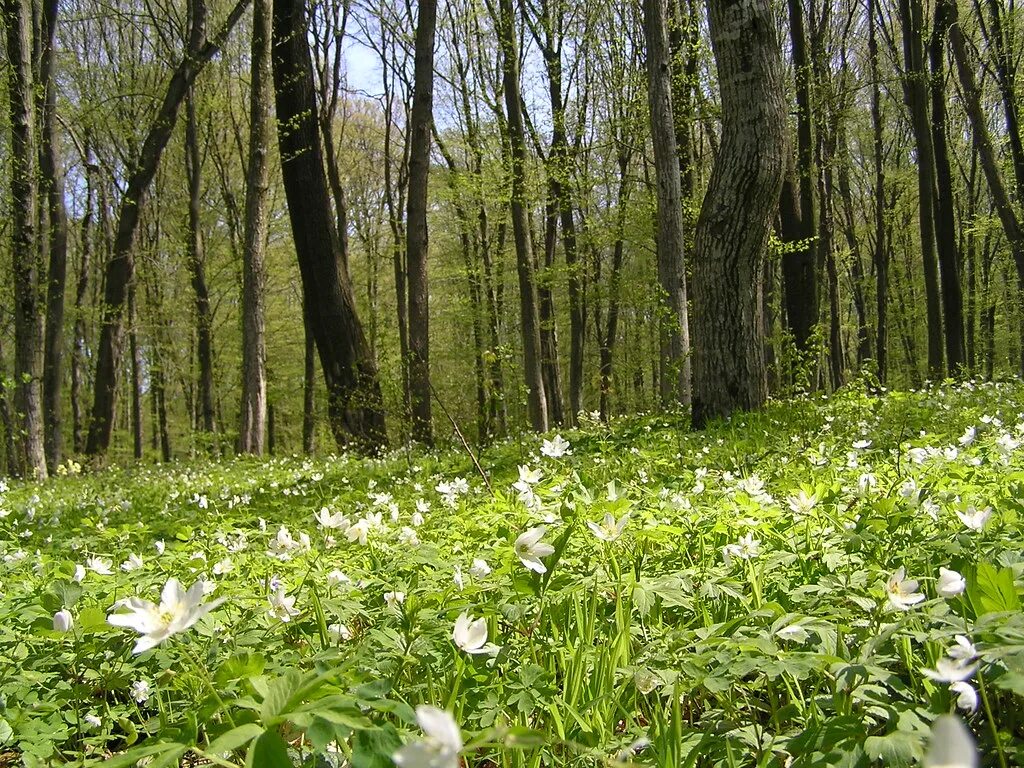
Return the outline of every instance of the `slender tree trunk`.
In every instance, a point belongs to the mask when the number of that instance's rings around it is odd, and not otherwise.
[[[15,358],[14,374],[15,384],[14,404],[17,422],[21,430],[20,440],[24,470],[39,479],[47,478],[47,468],[44,435],[45,414],[41,381],[43,370],[43,305],[40,287],[40,265],[37,221],[38,189],[38,143],[33,66],[33,10],[31,0],[5,0],[3,7],[7,41],[9,114],[11,123],[10,167],[11,176],[12,270],[14,294]]]
[[[380,383],[357,312],[348,273],[340,268],[340,245],[331,206],[320,141],[304,5],[303,0],[275,0],[273,6],[273,69],[278,122],[278,136],[286,196],[302,280],[304,310],[316,342],[328,394],[327,408],[332,431],[340,449],[351,442],[362,450],[378,450],[387,443]]]
[[[128,301],[129,344],[131,362],[131,369],[130,374],[132,390],[131,397],[131,420],[133,439],[133,456],[137,461],[143,458],[144,432],[142,414],[142,367],[141,350],[138,340],[138,315],[136,303],[135,286],[129,286]]]
[[[618,155],[619,181],[616,201],[617,207],[617,235],[613,248],[612,267],[609,279],[608,317],[604,329],[598,321],[600,376],[600,413],[603,421],[608,421],[611,413],[611,396],[613,389],[613,353],[618,331],[621,296],[621,276],[625,250],[626,207],[628,184],[627,172],[629,168],[631,153],[628,149],[621,149]]]
[[[90,160],[88,137],[85,145],[86,185],[85,208],[81,224],[80,262],[75,291],[74,318],[74,333],[71,366],[72,443],[75,454],[84,451],[83,407],[86,358],[86,329],[85,306],[88,297],[89,277],[92,267],[95,175],[99,168]]]
[[[17,426],[11,412],[8,395],[7,379],[2,340],[0,335],[0,425],[3,429],[4,435],[4,469],[7,474],[19,477],[24,471],[22,464],[22,458],[19,452],[16,437]]]
[[[186,97],[185,166],[188,182],[188,264],[194,296],[198,368],[198,415],[200,428],[207,433],[213,433],[215,429],[212,324],[212,314],[205,272],[205,252],[202,230],[201,206],[202,186],[202,164],[194,99],[191,89]]]
[[[946,362],[948,375],[955,376],[963,374],[966,357],[964,334],[963,301],[960,268],[960,256],[957,249],[952,177],[947,138],[946,80],[945,73],[945,42],[950,21],[946,3],[939,3],[936,9],[929,49],[931,77],[930,91],[931,99],[931,127],[934,151],[936,188],[935,207],[936,242],[941,283]]]
[[[302,437],[303,453],[311,456],[315,451],[315,375],[315,358],[316,354],[315,337],[311,327],[309,317],[310,313],[304,310],[304,356]]]
[[[434,50],[437,4],[436,0],[420,0],[415,38],[413,99],[409,125],[410,141],[406,231],[407,236],[406,257],[409,303],[409,376],[413,439],[428,445],[433,445],[429,359],[429,309],[427,201],[430,160],[433,99]]]
[[[242,292],[242,379],[240,451],[260,456],[264,453],[267,412],[267,383],[265,325],[266,244],[268,228],[269,151],[272,131],[270,109],[272,100],[271,43],[272,11],[271,0],[254,0],[253,25],[251,52],[249,152],[246,184]]]
[[[942,315],[938,269],[936,258],[935,225],[935,163],[928,105],[928,74],[925,66],[923,38],[924,30],[922,0],[898,0],[899,12],[902,31],[904,63],[904,96],[910,115],[916,150],[921,248],[924,269],[928,338],[928,376],[937,380],[944,375]]]
[[[549,426],[564,424],[563,394],[560,371],[557,321],[555,311],[552,285],[557,237],[557,227],[556,206],[550,199],[546,207],[543,268],[540,268],[533,253],[531,261],[536,279],[536,285],[540,326],[541,359]],[[535,238],[531,236],[531,243],[536,243]]]
[[[123,318],[128,286],[134,274],[133,250],[140,218],[151,183],[163,152],[173,131],[181,103],[201,70],[218,51],[250,1],[238,0],[215,37],[205,41],[205,0],[190,0],[191,20],[190,38],[185,54],[170,79],[156,115],[148,130],[126,184],[120,207],[112,254],[106,266],[104,297],[102,305],[100,338],[96,355],[97,359],[92,414],[86,444],[86,454],[96,457],[103,455],[109,446],[114,422],[117,383],[123,343]]]
[[[867,0],[869,69],[871,82],[871,114],[873,145],[874,195],[873,223],[874,231],[872,259],[875,271],[876,323],[876,349],[877,371],[880,384],[886,384],[888,369],[888,323],[889,255],[886,239],[885,210],[885,183],[883,129],[881,105],[880,75],[878,65],[878,46],[876,36],[876,0]]]
[[[671,76],[664,0],[643,0],[644,31],[647,48],[648,101],[652,135],[657,191],[657,223],[656,242],[658,273],[663,302],[660,326],[660,395],[663,406],[678,402],[686,407],[691,401],[691,379],[690,346],[685,265],[685,241],[679,161],[672,100]]]
[[[709,23],[721,94],[722,114],[722,141],[697,225],[694,270],[695,359],[694,364],[693,422],[698,429],[716,417],[728,416],[734,410],[759,408],[767,397],[760,299],[761,266],[771,223],[775,216],[785,169],[786,139],[781,53],[768,0],[708,0]]]
[[[502,68],[510,147],[511,210],[520,294],[521,325],[528,406],[531,424],[534,430],[541,432],[548,430],[547,402],[542,371],[539,318],[530,239],[530,231],[525,204],[525,138],[519,88],[519,58],[512,0],[500,0],[499,34],[502,56]]]

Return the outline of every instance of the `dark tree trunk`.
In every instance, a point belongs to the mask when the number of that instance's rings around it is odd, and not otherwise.
[[[312,455],[315,451],[315,375],[315,359],[316,353],[315,338],[310,323],[310,313],[304,309],[304,346],[303,391],[302,443],[304,455]]]
[[[273,7],[273,68],[278,122],[278,136],[286,196],[302,280],[304,306],[318,350],[328,394],[328,417],[338,447],[353,443],[361,450],[377,450],[387,443],[380,383],[356,310],[348,273],[340,268],[340,244],[331,208],[319,135],[310,51],[306,39],[306,21],[303,0],[275,0]]]
[[[520,99],[518,49],[512,0],[500,0],[499,25],[504,92],[507,114],[510,147],[511,211],[518,275],[525,374],[529,415],[532,428],[540,433],[548,429],[547,401],[542,371],[539,316],[532,258],[531,234],[527,216],[525,196],[525,136]]]
[[[963,301],[960,268],[960,258],[957,248],[952,177],[947,138],[945,55],[945,42],[950,21],[946,3],[939,3],[935,15],[929,49],[931,77],[931,127],[934,151],[936,188],[935,209],[936,242],[941,283],[946,362],[948,374],[955,376],[963,374],[966,357],[964,334]]]
[[[631,158],[631,150],[623,145],[618,154],[619,180],[616,202],[617,208],[617,235],[613,248],[612,267],[608,285],[608,315],[606,325],[602,328],[598,319],[597,329],[599,341],[600,385],[600,413],[603,421],[608,421],[611,414],[611,396],[613,389],[613,353],[618,331],[618,324],[620,315],[621,285],[621,273],[624,260],[625,246],[626,207],[628,184],[627,174]]]
[[[44,424],[46,417],[40,378],[43,373],[43,305],[40,287],[39,231],[37,226],[38,184],[38,141],[35,102],[35,82],[33,66],[33,10],[31,0],[5,0],[3,7],[9,65],[8,92],[11,139],[10,152],[12,237],[11,242],[15,337],[14,395],[15,419],[21,431],[20,437],[23,469],[40,480],[48,477],[44,441]]]
[[[415,38],[413,99],[409,125],[410,139],[406,232],[407,236],[406,257],[409,303],[409,377],[413,439],[428,445],[433,445],[429,359],[429,311],[427,203],[430,160],[433,99],[434,53],[437,0],[420,0]]]
[[[876,349],[877,371],[880,384],[886,384],[888,372],[888,327],[889,253],[886,241],[885,206],[885,184],[883,130],[881,104],[880,76],[878,66],[878,48],[876,36],[875,0],[868,0],[867,12],[868,18],[868,45],[871,86],[871,116],[873,141],[874,199],[873,219],[874,231],[872,258],[875,270],[876,322]]]
[[[691,377],[690,346],[685,265],[685,242],[679,160],[672,100],[671,75],[664,0],[643,0],[644,32],[647,48],[648,101],[652,135],[657,193],[656,242],[658,274],[663,303],[659,331],[661,368],[659,376],[662,405],[676,404],[689,405],[691,397]]]
[[[76,281],[74,312],[74,333],[71,364],[72,443],[75,453],[81,453],[84,449],[84,437],[82,405],[84,397],[84,381],[87,351],[86,346],[86,329],[85,306],[88,296],[90,272],[92,268],[95,175],[99,168],[90,160],[88,139],[87,138],[83,161],[86,166],[86,185],[85,208],[81,224],[81,236],[79,269]]]
[[[730,415],[734,410],[759,408],[767,397],[760,295],[761,265],[772,220],[775,216],[785,169],[786,139],[781,53],[768,0],[708,0],[710,30],[720,84],[722,111],[722,141],[697,224],[694,269],[695,358],[694,363],[693,425],[701,429],[709,420]]]
[[[98,347],[92,412],[86,444],[86,454],[96,457],[102,456],[109,446],[114,422],[117,383],[123,343],[123,319],[128,286],[132,279],[134,270],[133,249],[140,218],[150,186],[162,154],[173,131],[181,103],[201,70],[218,51],[247,6],[249,0],[238,0],[215,37],[204,42],[206,9],[204,0],[190,0],[191,22],[190,37],[186,52],[170,79],[156,115],[149,128],[126,184],[120,207],[112,254],[106,266],[104,296],[102,305],[100,338]]]
[[[141,350],[138,340],[138,316],[134,285],[129,286],[128,301],[129,344],[131,362],[130,378],[132,387],[131,398],[131,422],[133,438],[133,456],[137,461],[143,457],[144,431],[142,416],[142,367]]]
[[[46,318],[44,338],[43,403],[45,418],[44,442],[48,471],[52,474],[61,461],[63,447],[62,424],[62,391],[63,375],[65,292],[67,272],[67,218],[64,200],[64,177],[60,160],[57,130],[54,40],[58,10],[58,0],[44,0],[41,15],[41,45],[40,82],[37,87],[43,91],[40,154],[40,175],[46,196],[49,225],[48,253],[49,257],[46,296]]]
[[[215,418],[212,327],[212,314],[205,272],[205,252],[203,240],[201,211],[202,199],[202,161],[198,136],[198,128],[193,95],[191,90],[186,97],[185,166],[188,183],[188,266],[193,290],[199,374],[197,383],[199,427],[205,432],[212,433],[216,430]]]
[[[910,117],[917,155],[916,160],[918,184],[920,236],[924,271],[928,337],[928,372],[930,378],[939,379],[944,375],[942,316],[938,268],[936,258],[935,225],[935,160],[928,105],[928,73],[925,65],[923,40],[924,28],[922,0],[899,0],[899,13],[902,30],[904,65],[904,94]]]
[[[3,429],[4,435],[4,470],[8,475],[18,476],[23,473],[22,461],[18,449],[16,437],[17,428],[9,404],[6,370],[2,342],[2,336],[0,336],[0,374],[0,425]]]
[[[267,386],[264,295],[266,279],[265,253],[268,228],[269,151],[272,131],[270,107],[273,98],[271,64],[271,37],[272,15],[271,0],[254,0],[253,28],[251,45],[250,124],[248,165],[246,181],[242,291],[242,379],[240,451],[260,456],[264,453],[267,412]]]
[[[561,425],[564,421],[563,398],[560,370],[557,326],[552,285],[557,237],[557,227],[556,206],[550,198],[545,211],[544,256],[543,269],[539,268],[535,255],[531,259],[536,277],[536,284],[540,325],[541,361],[545,392],[549,426]],[[537,240],[531,236],[531,244]]]

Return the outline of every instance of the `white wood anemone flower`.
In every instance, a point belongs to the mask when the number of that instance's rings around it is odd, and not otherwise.
[[[901,566],[898,570],[893,573],[887,581],[886,590],[889,604],[897,610],[909,610],[915,605],[925,600],[925,595],[917,591],[919,584],[917,580],[907,579],[905,568]]]
[[[936,590],[939,595],[944,598],[950,598],[955,597],[963,593],[966,588],[966,580],[959,572],[941,567],[940,566]]]
[[[515,553],[525,567],[539,574],[547,573],[547,568],[541,559],[554,553],[554,546],[541,541],[546,532],[546,526],[537,526],[526,531],[517,538],[514,544]]]
[[[459,727],[449,712],[432,706],[421,705],[416,708],[417,721],[424,733],[424,738],[407,744],[392,755],[393,762],[401,768],[460,768],[460,753],[463,748],[463,741]]]
[[[487,643],[488,630],[485,617],[473,620],[468,613],[464,612],[455,621],[452,636],[454,644],[465,652],[472,655],[486,655],[495,656],[500,651],[499,647],[492,643]]]
[[[207,614],[225,602],[226,598],[219,598],[203,605],[204,582],[198,579],[186,592],[176,578],[170,578],[162,589],[160,605],[135,597],[121,601],[107,619],[108,623],[113,626],[133,629],[141,635],[133,650],[133,654],[139,654],[158,645],[171,636],[186,631]]]
[[[928,750],[924,763],[925,768],[977,768],[979,762],[977,750],[972,735],[961,719],[953,715],[944,715],[936,719],[932,727]]]
[[[596,523],[592,521],[587,521],[587,525],[595,537],[601,541],[609,543],[616,541],[623,533],[630,519],[630,513],[626,512],[617,521],[611,513],[605,513],[602,523]]]

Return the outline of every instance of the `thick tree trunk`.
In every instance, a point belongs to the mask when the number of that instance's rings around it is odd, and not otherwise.
[[[515,16],[511,0],[500,0],[499,34],[502,56],[502,68],[510,147],[511,209],[520,297],[521,324],[529,416],[532,428],[540,433],[548,429],[547,403],[542,372],[540,326],[530,240],[531,235],[527,216],[525,196],[525,136],[520,99],[518,46],[514,20]]]
[[[925,66],[923,40],[924,20],[921,0],[899,0],[899,13],[902,30],[904,65],[904,93],[915,141],[918,185],[920,238],[924,272],[928,338],[928,372],[930,378],[938,379],[944,376],[942,316],[935,236],[935,163],[928,105],[928,74]]]
[[[688,406],[691,399],[691,373],[689,329],[684,251],[685,247],[680,170],[672,100],[671,76],[664,0],[643,0],[644,31],[647,48],[648,101],[653,146],[657,195],[657,212],[656,243],[658,274],[663,302],[661,319],[659,325],[661,370],[659,376],[662,405],[677,403]]]
[[[770,227],[776,213],[785,169],[786,141],[781,52],[768,0],[708,0],[710,30],[720,84],[722,111],[722,141],[697,224],[694,275],[695,356],[694,365],[693,426],[700,428],[713,418],[729,416],[734,410],[759,408],[767,398],[760,299],[761,267]]]
[[[271,38],[272,16],[271,0],[254,0],[253,25],[251,51],[249,155],[246,182],[242,291],[242,379],[240,449],[243,453],[264,454],[267,412],[267,386],[264,294],[266,281],[265,255],[268,226],[269,151],[272,131],[270,110],[273,94],[271,63]]]
[[[208,288],[205,273],[205,253],[202,230],[201,206],[202,202],[202,164],[194,99],[191,90],[186,97],[185,166],[188,184],[188,265],[194,296],[194,306],[196,329],[198,373],[198,418],[201,429],[209,434],[216,430],[213,364],[212,315]]]
[[[67,218],[64,200],[64,177],[60,159],[57,127],[54,41],[58,10],[58,0],[44,0],[41,15],[41,43],[40,82],[37,87],[43,91],[40,154],[40,175],[46,196],[49,225],[48,251],[49,261],[46,285],[46,317],[44,337],[43,402],[45,418],[44,442],[48,471],[54,472],[62,457],[63,444],[62,427],[62,391],[63,375],[65,292],[67,272]]]
[[[11,125],[10,166],[11,178],[12,270],[14,294],[15,358],[14,374],[15,384],[14,404],[17,422],[21,430],[20,444],[25,471],[40,479],[48,477],[44,439],[45,416],[41,378],[43,371],[43,305],[40,289],[40,268],[37,220],[38,190],[38,141],[35,102],[35,80],[33,70],[33,10],[31,0],[5,0],[3,7],[9,65],[8,84],[9,113]]]
[[[378,450],[387,443],[380,383],[356,310],[348,273],[340,269],[340,245],[331,208],[319,135],[311,60],[306,37],[306,20],[303,0],[275,0],[273,7],[273,68],[278,122],[278,136],[286,196],[302,280],[304,305],[316,343],[328,394],[328,414],[334,438],[340,449],[351,443],[361,450]]]
[[[185,54],[170,79],[158,110],[148,130],[125,186],[120,206],[113,251],[105,269],[105,283],[91,420],[86,443],[86,454],[96,457],[103,455],[109,446],[114,422],[117,383],[123,343],[123,320],[128,286],[134,274],[133,250],[140,218],[151,183],[163,152],[173,131],[181,103],[201,70],[218,51],[250,1],[238,0],[215,37],[204,42],[205,1],[191,0],[191,22],[190,39]]]
[[[418,13],[415,37],[413,101],[410,117],[409,183],[408,187],[406,233],[407,237],[406,256],[409,303],[409,377],[413,439],[427,445],[433,444],[429,358],[429,311],[427,203],[430,160],[433,99],[434,50],[437,4],[436,0],[422,0],[418,4]]]

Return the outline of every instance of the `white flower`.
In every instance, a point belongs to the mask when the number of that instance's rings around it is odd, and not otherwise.
[[[604,542],[613,542],[621,536],[630,518],[630,513],[628,512],[619,517],[618,522],[611,513],[606,513],[603,520],[600,524],[591,521],[587,521],[588,526],[595,537]]]
[[[136,680],[131,687],[133,697],[137,703],[142,704],[146,702],[149,698],[151,693],[151,688],[148,682],[144,680]]]
[[[398,609],[400,605],[404,603],[406,596],[404,592],[398,591],[391,591],[384,593],[383,598],[388,607],[394,609]]]
[[[452,636],[454,644],[465,652],[472,655],[484,654],[492,656],[498,654],[499,648],[493,644],[486,643],[488,631],[485,617],[474,620],[464,611],[457,619],[454,625]]]
[[[91,727],[98,728],[102,726],[102,719],[93,713],[89,713],[83,717],[84,721]]]
[[[950,692],[957,694],[957,707],[962,710],[968,713],[972,713],[977,710],[979,701],[977,692],[971,684],[965,681],[957,681],[950,684]]]
[[[398,538],[400,544],[411,547],[418,546],[420,542],[416,531],[410,527],[403,527]]]
[[[232,571],[234,566],[230,558],[225,558],[212,565],[212,571],[214,575],[224,575]]]
[[[283,584],[279,584],[275,590],[268,597],[270,607],[268,611],[268,615],[281,621],[286,623],[290,622],[291,618],[301,613],[294,606],[297,597],[287,595]]]
[[[417,512],[421,515],[421,517],[429,512],[431,507],[430,502],[422,498],[416,500],[415,504]]]
[[[808,495],[802,488],[797,495],[788,497],[787,500],[790,509],[797,518],[803,517],[811,512],[816,505],[818,501],[816,494]]]
[[[760,553],[760,541],[753,538],[753,534],[749,533],[741,537],[737,543],[726,545],[723,549],[723,558],[726,566],[731,565],[731,558],[735,556],[745,560],[757,557]]]
[[[963,576],[956,571],[940,567],[939,572],[940,573],[936,588],[939,595],[944,598],[951,598],[959,595],[964,592],[966,586],[966,582]]]
[[[554,547],[541,541],[546,531],[546,526],[538,526],[527,530],[518,537],[513,545],[515,553],[525,567],[537,573],[542,574],[547,572],[547,568],[541,559],[554,553]]]
[[[351,524],[348,519],[341,511],[333,513],[326,507],[322,507],[314,516],[315,520],[321,528],[328,529],[337,529],[344,530]]]
[[[393,760],[399,768],[460,768],[460,753],[463,747],[461,731],[449,712],[431,706],[421,705],[416,708],[417,720],[425,735],[423,739],[407,744],[391,756]]]
[[[89,557],[86,562],[86,566],[91,570],[99,575],[112,575],[113,573],[110,561],[97,557]]]
[[[908,610],[925,599],[925,595],[917,591],[919,581],[906,579],[905,567],[901,567],[888,578],[886,588],[889,604],[899,610]]]
[[[80,564],[76,564],[73,576],[73,580],[77,583],[81,583],[84,579],[86,575],[86,571],[85,567]]]
[[[350,542],[357,542],[364,547],[368,544],[368,539],[372,524],[367,518],[362,518],[346,529],[345,533]]]
[[[932,725],[928,751],[923,764],[925,768],[977,768],[979,762],[978,755],[974,740],[969,730],[959,718],[953,715],[942,715]]]
[[[551,440],[544,440],[541,449],[541,453],[550,458],[560,458],[567,455],[571,455],[570,443],[563,438],[559,433]]]
[[[133,553],[131,553],[127,559],[120,565],[121,570],[125,572],[130,572],[141,569],[144,563],[140,555]]]
[[[332,623],[327,628],[328,633],[334,642],[349,641],[352,637],[352,632],[346,625],[339,623]]]
[[[859,496],[864,497],[869,495],[877,486],[878,482],[876,477],[870,473],[865,473],[859,476],[857,490]]]
[[[65,633],[70,631],[74,625],[74,620],[72,614],[66,608],[54,613],[52,621],[54,631]]]
[[[639,668],[634,672],[633,679],[634,684],[639,692],[643,695],[647,695],[663,684],[663,682],[658,675],[644,668]]]
[[[979,531],[985,526],[992,513],[992,508],[987,506],[979,510],[975,506],[971,505],[964,510],[957,510],[956,514],[965,526],[970,530]]]
[[[864,450],[871,446],[872,441],[867,439],[862,439],[856,441],[852,443],[852,447],[859,450]]]
[[[350,583],[351,579],[343,572],[337,569],[335,569],[328,573],[327,578],[328,585],[334,587],[346,583]]]
[[[424,516],[421,512],[417,511],[412,514],[411,518],[411,522],[412,526],[417,527],[421,526],[425,522]]]
[[[977,430],[975,426],[970,426],[965,431],[963,435],[958,439],[961,446],[966,447],[970,446],[974,441],[977,435]]]
[[[934,670],[925,668],[922,672],[927,678],[944,683],[951,683],[965,681],[973,675],[977,668],[977,664],[971,664],[968,659],[943,657],[939,659]]]
[[[809,633],[804,627],[797,623],[778,629],[775,634],[781,639],[801,644],[807,641],[809,637]]]
[[[465,582],[462,570],[460,565],[456,564],[454,567],[453,576],[453,582],[458,588],[460,590],[464,589]]]
[[[475,579],[480,580],[482,579],[491,573],[491,569],[485,560],[479,558],[475,558],[469,571],[470,575]]]
[[[158,540],[154,543],[154,547],[158,555],[163,555],[165,551],[165,544],[163,540]]]
[[[950,658],[965,661],[969,661],[975,658],[978,654],[977,650],[972,642],[965,635],[956,635],[955,638],[956,645],[947,650],[947,654]]]
[[[204,593],[204,581],[198,580],[186,592],[176,578],[170,578],[162,589],[160,605],[135,597],[121,602],[119,607],[128,608],[127,612],[114,612],[108,615],[108,623],[114,626],[131,628],[141,635],[132,653],[138,654],[154,647],[170,637],[188,629],[204,616],[223,603],[226,598],[220,598],[204,605],[201,601]]]

